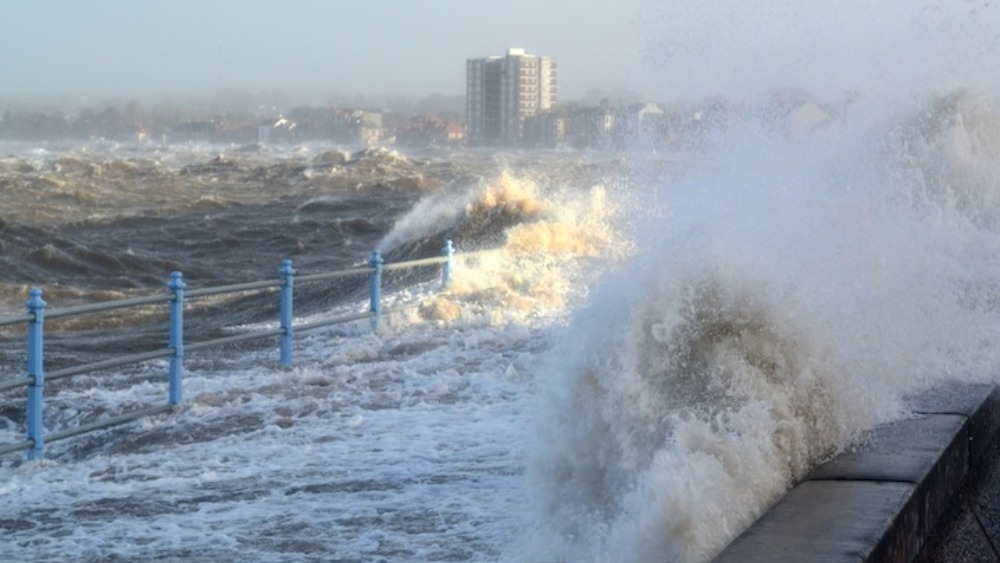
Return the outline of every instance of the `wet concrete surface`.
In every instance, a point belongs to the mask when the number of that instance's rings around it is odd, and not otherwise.
[[[842,455],[816,468],[720,554],[716,562],[796,561],[811,562],[999,562],[1000,525],[1000,390],[993,386],[954,383],[910,398],[911,416],[875,429],[856,450]]]

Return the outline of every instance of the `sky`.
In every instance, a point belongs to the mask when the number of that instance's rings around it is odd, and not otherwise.
[[[591,88],[630,88],[643,91],[649,85],[640,66],[641,19],[636,12],[644,0],[620,0],[612,10],[606,2],[589,6],[576,0],[381,0],[377,2],[360,0],[203,0],[199,1],[127,0],[1,0],[0,13],[0,93],[69,91],[127,95],[225,89],[333,90],[348,93],[465,94],[465,59],[504,53],[508,47],[523,47],[530,53],[554,57],[562,68],[561,87],[569,94],[581,94]]]
[[[709,96],[746,97],[775,88],[802,88],[826,95],[877,88],[947,88],[962,86],[1000,90],[1000,2],[985,0],[622,0],[383,0],[376,2],[360,0],[88,0],[0,0],[0,96],[64,93],[127,97],[162,94],[238,90],[328,91],[349,94],[464,94],[466,59],[503,53],[508,47],[522,47],[531,53],[555,57],[560,67],[560,93],[564,100],[581,96],[589,89],[626,89],[655,100]]]

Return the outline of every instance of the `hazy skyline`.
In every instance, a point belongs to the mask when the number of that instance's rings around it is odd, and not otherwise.
[[[803,88],[827,95],[854,89],[967,86],[1000,90],[1000,8],[985,0],[917,2],[913,0],[844,0],[824,3],[769,0],[748,3],[729,0],[620,0],[614,3],[591,0],[508,0],[500,3],[475,0],[384,0],[379,3],[295,0],[278,3],[262,0],[168,1],[96,0],[4,0],[0,5],[0,96],[64,93],[98,96],[140,97],[154,94],[245,90],[327,91],[348,94],[464,94],[466,59],[502,53],[507,47],[523,47],[532,53],[554,57],[560,66],[560,97],[571,100],[591,89],[628,89],[657,100],[717,95],[739,98],[773,88]]]

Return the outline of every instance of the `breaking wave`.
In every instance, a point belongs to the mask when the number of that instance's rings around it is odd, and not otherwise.
[[[892,159],[892,173],[906,175],[910,189],[909,195],[914,205],[925,212],[955,211],[984,227],[996,227],[1000,219],[1000,116],[993,101],[983,93],[962,89],[948,94],[931,97],[919,112],[904,119],[890,131],[888,145]]]
[[[874,420],[872,405],[820,336],[819,327],[806,326],[783,313],[782,306],[760,292],[739,272],[709,270],[687,280],[660,269],[645,275],[646,290],[642,297],[629,300],[624,311],[598,310],[577,318],[577,324],[600,328],[558,349],[554,355],[569,366],[555,368],[555,379],[549,382],[543,418],[544,438],[531,475],[537,489],[545,491],[540,511],[571,548],[546,555],[582,560],[698,561],[707,559],[720,548],[719,539],[736,535],[819,460],[846,444]],[[596,296],[620,302],[606,292],[627,294],[638,289],[625,284]]]
[[[425,198],[416,204],[413,210],[399,220],[379,245],[389,257],[412,258],[439,254],[445,240],[451,240],[460,251],[457,257],[461,264],[446,294],[432,298],[422,309],[426,317],[452,319],[460,315],[460,302],[467,306],[492,309],[496,323],[509,316],[544,315],[564,308],[571,296],[583,294],[594,270],[585,262],[589,259],[620,260],[630,254],[631,248],[620,229],[614,226],[620,210],[611,202],[604,185],[544,185],[528,176],[502,171],[463,193],[440,193]],[[476,254],[464,256],[470,250]]]
[[[996,116],[986,98],[962,92],[935,98],[900,117],[860,123],[849,116],[798,136],[762,136],[732,127],[711,165],[653,181],[633,197],[639,210],[654,192],[667,211],[649,214],[637,235],[636,254],[601,281],[571,322],[540,375],[539,414],[527,487],[538,502],[523,549],[530,557],[580,561],[708,561],[817,463],[848,447],[871,426],[903,415],[903,396],[951,378],[994,382],[1000,347],[998,228]]]

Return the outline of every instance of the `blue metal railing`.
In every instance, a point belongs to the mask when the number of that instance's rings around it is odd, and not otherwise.
[[[447,286],[451,280],[455,252],[451,240],[445,242],[443,256],[386,264],[377,249],[371,253],[368,267],[297,276],[290,260],[283,260],[278,279],[207,288],[187,290],[181,272],[173,272],[167,286],[169,294],[126,299],[48,310],[40,288],[31,288],[26,306],[29,314],[0,318],[0,326],[27,323],[27,369],[25,377],[0,380],[0,392],[27,386],[26,439],[18,443],[0,445],[0,455],[25,450],[30,461],[43,458],[46,442],[52,442],[173,410],[183,399],[184,356],[186,351],[192,351],[239,342],[279,336],[279,362],[282,367],[291,366],[293,333],[370,318],[372,330],[378,330],[384,311],[381,302],[382,272],[442,264],[442,287]],[[82,374],[160,358],[168,358],[168,404],[148,407],[86,425],[46,434],[42,416],[45,383]],[[166,348],[45,372],[44,367],[44,321],[105,311],[159,303],[169,303],[169,340]],[[186,298],[226,294],[280,287],[280,316],[278,328],[245,333],[192,343],[184,343],[184,306]],[[370,301],[368,312],[326,319],[297,325],[293,323],[293,292],[295,283],[313,282],[360,275],[369,275]]]

